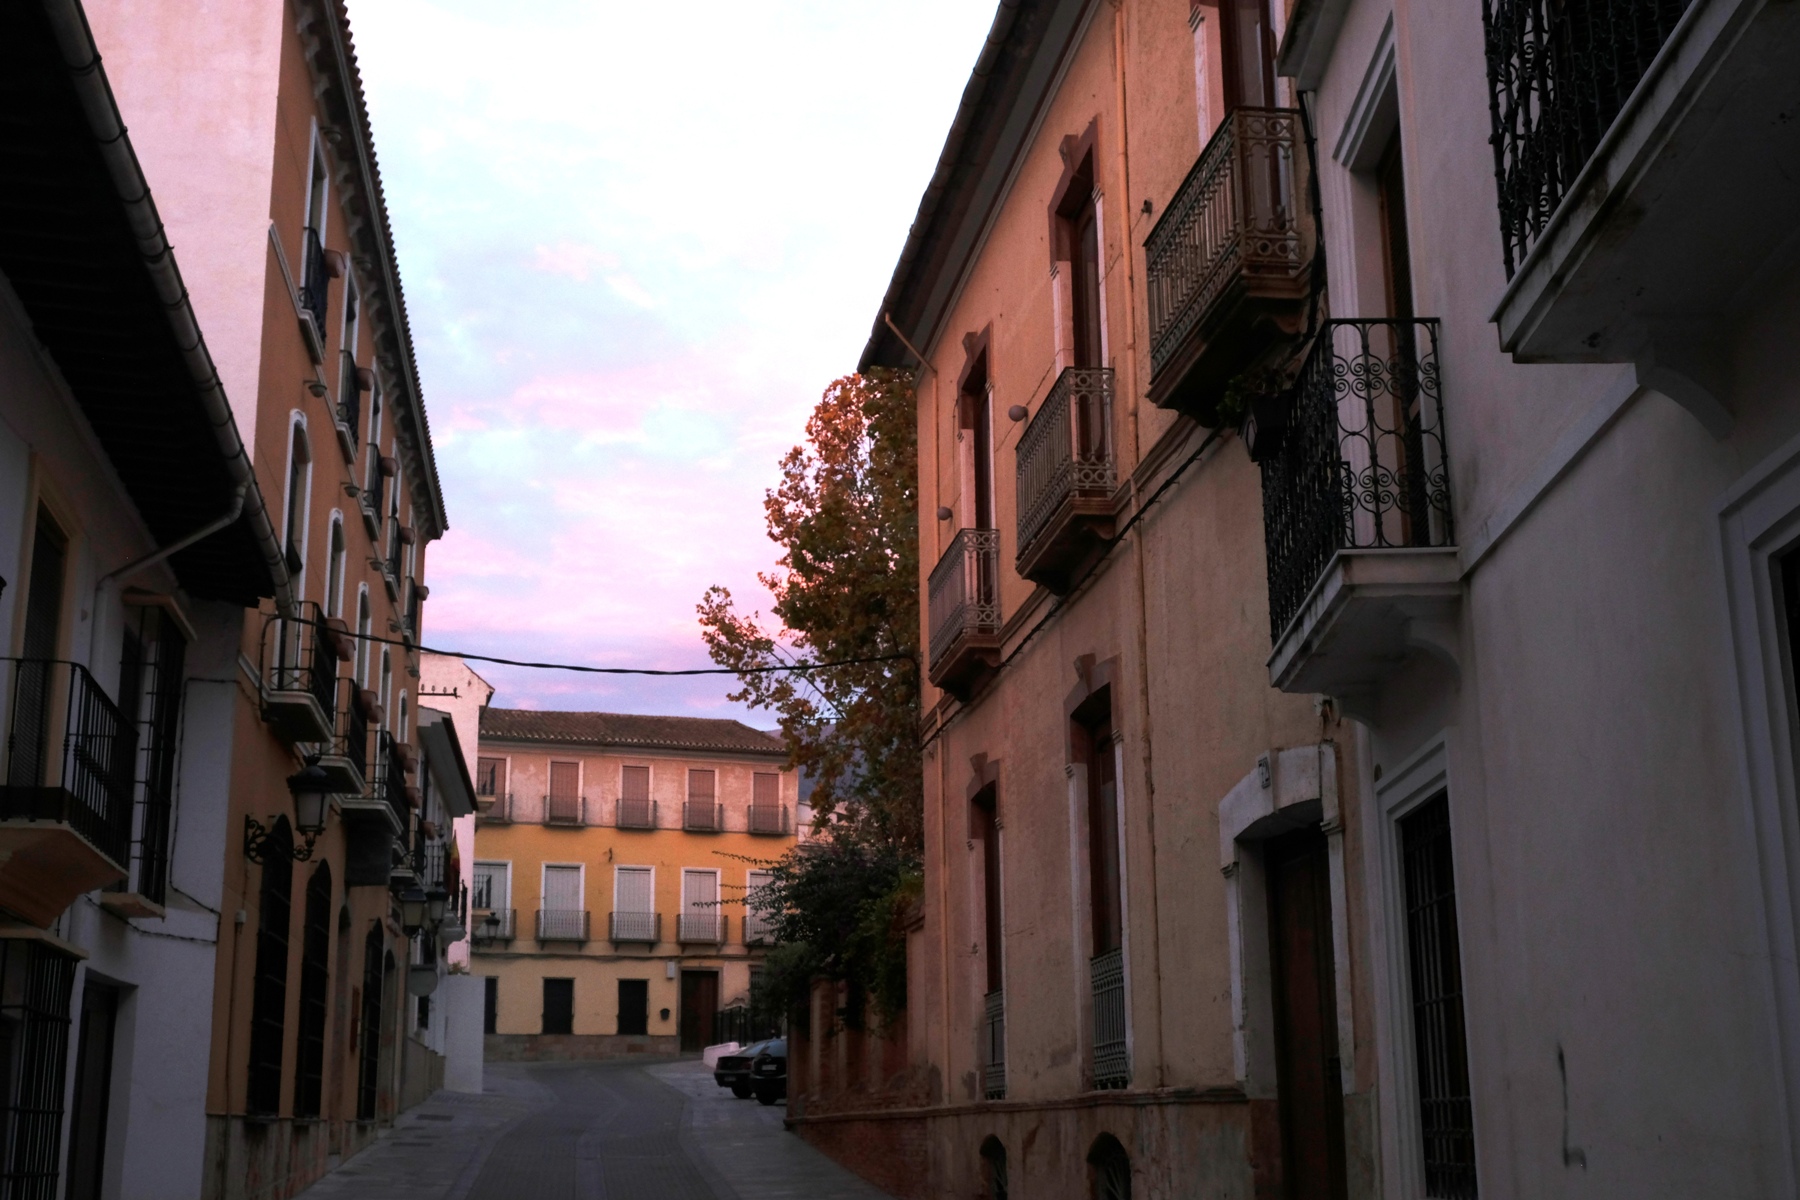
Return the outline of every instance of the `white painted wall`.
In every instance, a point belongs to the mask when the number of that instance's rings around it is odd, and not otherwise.
[[[445,1088],[450,1091],[480,1093],[483,1089],[484,1037],[484,980],[480,977],[467,974],[452,974],[443,981],[439,989],[443,1014],[443,1031],[446,1060]]]

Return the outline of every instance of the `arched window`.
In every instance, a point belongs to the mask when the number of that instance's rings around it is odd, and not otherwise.
[[[311,457],[303,418],[297,416],[291,427],[291,440],[286,488],[286,511],[284,548],[289,574],[297,582],[303,580],[304,572],[308,509],[310,498],[310,471]]]
[[[1087,1157],[1090,1173],[1090,1189],[1093,1200],[1131,1200],[1131,1169],[1129,1157],[1120,1142],[1110,1134],[1102,1134],[1094,1143]]]
[[[365,1121],[375,1119],[378,1090],[383,999],[383,967],[385,950],[380,923],[376,922],[370,928],[365,944],[363,983],[360,997],[358,1063],[357,1118]]]
[[[379,460],[382,455],[380,443],[382,431],[383,408],[379,373],[377,373],[370,393],[370,404],[368,432],[369,463],[366,478],[366,489],[374,493],[379,485]]]
[[[980,1148],[982,1183],[982,1195],[985,1200],[1006,1200],[1008,1193],[1007,1158],[1005,1147],[997,1137],[989,1136]]]
[[[327,1004],[329,981],[329,954],[332,890],[330,863],[323,863],[314,871],[307,888],[301,965],[299,1023],[297,1040],[298,1056],[294,1109],[295,1117],[317,1117],[321,1114]]]
[[[396,722],[393,733],[397,741],[408,741],[408,698],[406,693],[403,689],[398,696]]]
[[[383,649],[381,659],[379,701],[385,717],[391,720],[391,710],[390,705],[393,674],[390,651]],[[389,730],[393,728],[390,723]]]
[[[341,618],[343,611],[343,592],[345,581],[346,546],[341,513],[334,511],[331,518],[327,583],[323,603],[327,617]]]
[[[277,816],[269,832],[263,859],[251,1024],[247,1105],[249,1113],[273,1116],[279,1112],[285,1041],[285,1015],[293,860],[291,831],[286,816]]]
[[[356,675],[359,686],[368,687],[371,681],[370,672],[370,642],[368,636],[371,631],[371,617],[369,597],[366,585],[360,585],[358,592],[358,605],[356,630],[358,634],[356,650]]]

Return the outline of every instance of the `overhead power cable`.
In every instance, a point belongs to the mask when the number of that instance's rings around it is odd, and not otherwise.
[[[678,676],[735,675],[813,671],[846,666],[898,661],[916,661],[911,654],[901,653],[836,660],[738,668],[721,667],[680,669],[658,669],[634,667],[605,667],[576,664],[516,660],[495,656],[423,646],[414,647],[403,640],[345,630],[341,635],[436,655],[531,669],[558,670],[594,674],[628,675],[674,677]]]

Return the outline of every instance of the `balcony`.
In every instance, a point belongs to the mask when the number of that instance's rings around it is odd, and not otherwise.
[[[41,928],[48,928],[79,895],[123,878],[130,861],[138,731],[80,664],[42,659],[0,659],[8,721],[3,769],[0,773],[0,906]]]
[[[714,802],[710,799],[691,799],[685,802],[683,808],[683,827],[685,831],[702,832],[719,832],[724,831],[723,806]]]
[[[477,947],[512,941],[516,935],[516,909],[482,909],[478,908],[473,911],[472,939]]]
[[[998,597],[998,531],[993,529],[961,529],[931,572],[928,587],[929,645],[929,676],[932,683],[965,701],[973,688],[999,667],[1001,618]]]
[[[360,699],[360,689],[349,687],[350,698],[338,713],[338,727],[330,741],[325,745],[318,765],[327,773],[329,790],[343,796],[362,796],[369,788],[369,743],[370,721]]]
[[[678,941],[683,944],[722,944],[727,940],[728,928],[728,917],[718,912],[704,913],[682,913],[678,915]]]
[[[297,297],[300,306],[302,328],[313,362],[322,362],[324,358],[326,309],[330,275],[326,255],[317,231],[309,226],[303,229],[301,276]]]
[[[1503,349],[1524,362],[1630,362],[1639,365],[1641,382],[1681,403],[1718,434],[1730,424],[1716,347],[1733,318],[1763,294],[1749,283],[1765,270],[1800,204],[1800,125],[1784,116],[1800,109],[1800,10],[1751,0],[1493,0],[1484,10],[1498,204],[1508,285],[1493,314]]]
[[[1310,208],[1311,184],[1300,111],[1239,107],[1227,115],[1155,225],[1145,243],[1151,365],[1148,398],[1156,405],[1189,413],[1208,427],[1219,423],[1218,405],[1229,382],[1255,365],[1275,343],[1294,337],[1304,325],[1316,239]]]
[[[589,937],[589,913],[584,909],[540,909],[537,914],[536,940],[541,943],[561,942],[586,943]]]
[[[769,945],[775,942],[774,922],[764,914],[753,909],[743,918],[743,937],[745,946]]]
[[[1126,1036],[1124,975],[1121,949],[1115,949],[1090,959],[1090,976],[1093,1035],[1092,1083],[1094,1088],[1100,1090],[1126,1088],[1130,1082],[1130,1069]]]
[[[782,805],[761,805],[752,803],[747,810],[747,831],[752,834],[778,836],[783,836],[792,832],[788,808]]]
[[[476,795],[476,804],[478,824],[487,825],[499,825],[510,824],[513,805],[513,795],[510,791]]]
[[[544,825],[580,826],[585,824],[585,796],[571,794],[553,794],[543,796],[544,808]]]
[[[615,825],[621,829],[638,829],[647,830],[656,828],[657,818],[657,806],[655,801],[647,798],[621,798],[617,803]]]
[[[1018,526],[1016,563],[1019,574],[1061,595],[1074,577],[1100,554],[1113,531],[1112,494],[1118,482],[1111,438],[1113,370],[1103,368],[1065,368],[1022,435],[1016,451],[1016,475]]]
[[[1434,320],[1332,320],[1324,324],[1284,405],[1256,424],[1251,451],[1261,463],[1272,639],[1271,680],[1283,691],[1353,697],[1379,684],[1421,639],[1429,639],[1453,613],[1460,594],[1437,354],[1438,326]]]
[[[616,944],[631,943],[655,944],[660,941],[660,913],[651,912],[614,911],[610,917],[610,941]]]
[[[290,743],[319,743],[329,741],[335,732],[338,682],[338,651],[336,637],[328,630],[316,603],[300,602],[297,617],[276,616],[266,619],[262,636],[263,678],[262,712],[264,720]]]
[[[362,374],[350,349],[340,349],[338,394],[334,413],[336,430],[346,462],[354,463],[360,448]]]
[[[395,858],[405,846],[400,840],[411,827],[409,788],[405,781],[405,768],[390,734],[383,730],[378,734],[375,769],[363,794],[340,797],[340,808],[345,825],[347,843],[346,876],[348,886],[390,886],[394,881],[397,865],[406,867],[402,874],[410,878],[410,866],[403,857]]]
[[[1006,1089],[1004,990],[996,990],[986,994],[984,1000],[984,1013],[981,1034],[983,1095],[986,1100],[1005,1099]]]

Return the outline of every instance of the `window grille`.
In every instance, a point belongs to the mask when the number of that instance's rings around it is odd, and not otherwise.
[[[1418,1102],[1426,1193],[1435,1200],[1472,1200],[1477,1196],[1472,1111],[1460,973],[1460,954],[1447,796],[1441,794],[1400,821],[1415,1044]]]
[[[175,772],[180,726],[180,713],[186,644],[172,622],[156,616],[156,641],[149,665],[150,673],[144,786],[142,797],[134,891],[155,903],[163,903],[167,890]],[[147,621],[156,610],[144,609]]]
[[[380,924],[376,923],[371,928],[366,938],[363,983],[359,1018],[360,1033],[358,1080],[357,1118],[364,1121],[373,1120],[377,1116],[383,981],[383,941]]]
[[[1129,1086],[1130,1074],[1126,1043],[1125,1001],[1122,950],[1114,949],[1091,959],[1091,977],[1093,1034],[1093,1086],[1098,1089],[1114,1089]]]
[[[992,1100],[1004,1099],[1006,1092],[1005,1029],[1005,1005],[1003,989],[986,993],[982,1034],[984,1098]]]
[[[251,1114],[274,1115],[279,1111],[285,1042],[285,1019],[293,860],[291,834],[286,816],[277,816],[268,836],[263,864],[252,1011],[247,1104]]]
[[[57,1195],[72,990],[76,961],[33,939],[0,942],[0,1061],[7,1067],[0,1079],[0,1154],[0,1196],[18,1200],[52,1200]]]
[[[329,959],[332,882],[329,863],[323,863],[314,872],[307,888],[301,965],[299,1023],[297,1034],[298,1065],[296,1079],[294,1112],[297,1117],[316,1117],[322,1112],[322,1086],[325,1045],[326,1010],[329,981]]]

